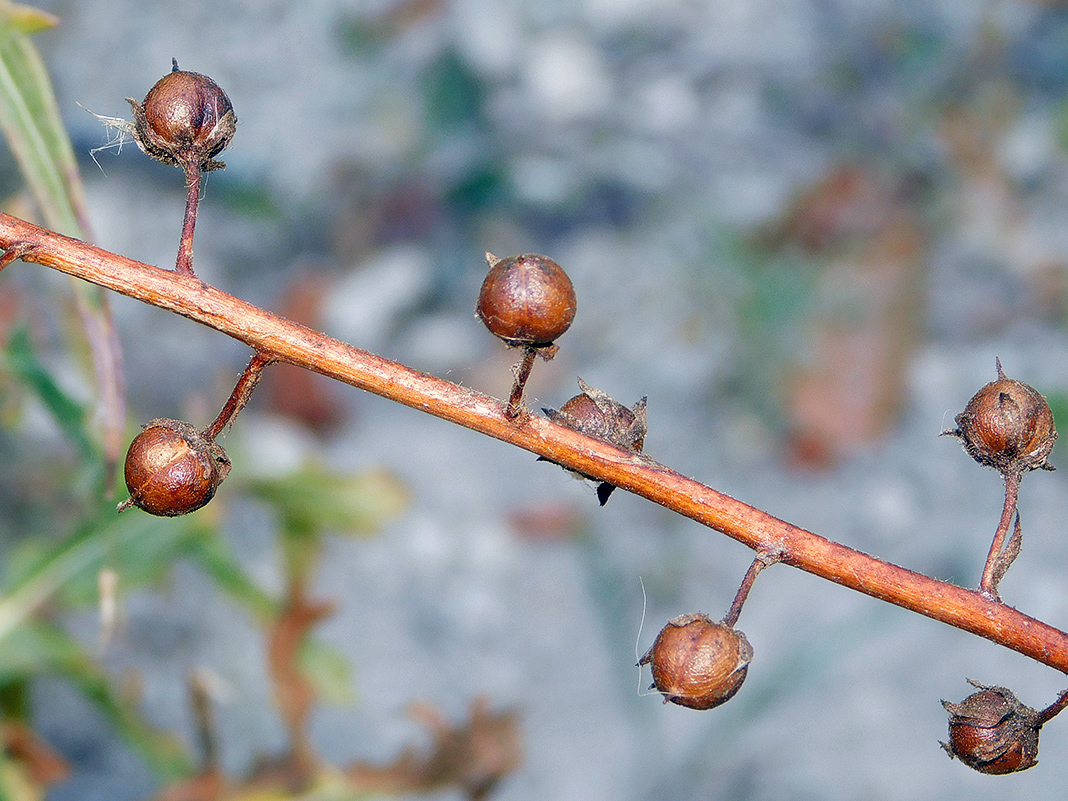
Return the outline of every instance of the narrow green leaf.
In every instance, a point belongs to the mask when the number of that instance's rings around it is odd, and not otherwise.
[[[9,25],[15,30],[24,34],[34,34],[55,27],[59,21],[57,17],[42,10],[34,7],[5,1],[0,4],[0,17],[5,25]]]
[[[112,691],[108,677],[77,642],[61,631],[32,617],[45,602],[54,600],[66,605],[97,602],[97,575],[104,565],[115,568],[126,588],[148,581],[165,572],[177,556],[185,553],[194,539],[205,535],[206,523],[189,519],[161,520],[135,511],[119,516],[111,502],[100,504],[93,519],[69,540],[31,559],[13,559],[8,571],[17,573],[8,577],[8,592],[0,601],[0,680],[9,680],[23,676],[28,678],[48,671],[70,681],[111,719],[117,730],[141,753],[166,780],[187,775],[190,765],[187,757],[176,739],[152,729]]]
[[[280,604],[251,579],[231,553],[225,539],[220,536],[205,536],[195,539],[188,555],[203,571],[213,578],[216,584],[232,598],[249,609],[261,621],[273,620],[278,613]]]
[[[45,795],[43,789],[34,783],[25,767],[7,755],[6,752],[0,751],[0,801],[43,801]]]
[[[350,662],[339,650],[315,637],[306,637],[299,650],[299,662],[301,671],[314,687],[318,698],[336,705],[348,705],[354,703],[356,699],[352,684],[352,670]]]
[[[0,58],[0,127],[47,226],[59,232],[83,239],[87,238],[85,194],[73,148],[59,112],[51,82],[42,58],[26,32],[35,29],[44,18],[33,9],[0,1]],[[120,352],[106,292],[101,288],[71,278],[78,314],[91,355],[92,367],[98,386],[105,454],[110,463],[116,462],[121,452],[120,436],[125,416]]]
[[[116,694],[106,673],[96,665],[84,646],[58,627],[39,621],[30,621],[16,628],[4,639],[0,654],[0,682],[4,683],[49,674],[68,680],[110,719],[118,731],[140,750],[153,767],[164,777],[173,778],[187,774],[190,764],[187,755],[174,737],[157,731],[147,726],[134,709]]]
[[[150,727],[135,709],[118,697],[112,689],[109,679],[89,658],[78,664],[69,666],[65,675],[83,695],[104,712],[122,736],[143,755],[165,783],[188,776],[192,769],[192,763],[185,749],[176,736]]]
[[[102,455],[97,445],[87,434],[87,413],[83,406],[60,387],[33,351],[27,329],[21,326],[12,332],[6,349],[0,353],[0,364],[14,375],[33,392],[52,415],[58,426],[85,459],[98,460]]]
[[[56,600],[66,605],[89,604],[97,601],[97,575],[105,565],[117,571],[124,588],[141,585],[159,578],[176,559],[191,551],[193,540],[207,535],[207,522],[194,516],[170,519],[155,518],[134,509],[119,516],[110,502],[102,503],[95,516],[66,541],[32,557],[12,558],[6,580],[6,595],[0,599],[0,648],[16,628],[26,622],[45,601]]]
[[[396,477],[385,471],[371,471],[355,475],[347,475],[331,471],[318,464],[310,464],[280,478],[254,480],[248,485],[251,493],[274,506],[282,518],[283,527],[288,534],[299,535],[324,533],[353,534],[374,533],[403,510],[408,502],[408,490]]]
[[[32,41],[17,29],[8,18],[0,28],[0,126],[40,209],[48,225],[63,233],[84,237],[85,233],[79,211],[84,208],[84,195],[74,154],[57,106],[45,65]]]
[[[73,664],[84,658],[79,647],[64,633],[49,625],[37,622],[27,622],[13,630],[4,641],[4,646],[0,651],[0,683],[5,684],[45,672],[63,673]]]

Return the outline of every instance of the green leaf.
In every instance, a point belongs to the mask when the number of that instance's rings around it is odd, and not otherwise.
[[[195,539],[188,555],[204,572],[214,579],[215,583],[232,598],[245,606],[261,621],[273,620],[279,612],[279,603],[251,579],[231,553],[225,539],[220,536],[205,536]]]
[[[118,573],[124,589],[144,584],[159,578],[176,559],[191,551],[196,538],[211,536],[207,520],[196,515],[167,519],[157,518],[133,509],[119,516],[111,502],[102,502],[95,515],[72,536],[62,543],[41,549],[39,542],[31,541],[23,548],[34,550],[29,555],[24,551],[10,561],[5,583],[6,593],[0,600],[0,650],[13,631],[23,624],[47,601],[53,600],[66,605],[91,604],[98,600],[98,572],[107,565]]]
[[[0,684],[6,684],[45,672],[64,673],[74,664],[79,664],[85,658],[80,647],[64,633],[49,625],[38,622],[27,622],[13,630],[4,640],[0,655]]]
[[[344,654],[332,646],[314,637],[306,637],[301,645],[299,653],[299,665],[302,673],[314,686],[317,697],[329,703],[340,705],[348,705],[354,703],[356,698],[352,685],[351,664]]]
[[[46,224],[58,232],[83,239],[87,238],[85,194],[73,148],[59,112],[49,75],[37,49],[26,33],[40,28],[47,16],[31,8],[0,0],[0,127]],[[101,399],[101,423],[107,460],[116,462],[121,451],[120,438],[125,415],[120,351],[105,290],[71,278],[73,291],[86,342],[92,354],[91,360]]]
[[[60,20],[53,15],[34,7],[5,1],[0,4],[0,19],[6,25],[23,34],[34,34],[55,27]]]
[[[250,482],[249,489],[252,494],[272,505],[279,514],[286,533],[298,536],[319,534],[326,531],[342,534],[373,534],[403,510],[408,502],[408,490],[396,477],[384,471],[372,471],[355,475],[348,475],[332,472],[317,464],[309,464],[296,471],[279,478],[261,479]]]
[[[25,767],[15,760],[9,757],[4,751],[0,751],[0,801],[43,801],[45,796],[44,791],[33,781]]]
[[[192,763],[182,744],[174,735],[152,728],[146,723],[137,710],[115,695],[108,677],[86,656],[84,661],[68,666],[65,676],[83,695],[105,713],[122,736],[143,755],[165,783],[190,775]]]
[[[189,551],[197,540],[210,535],[207,519],[192,517],[162,520],[134,510],[119,516],[112,502],[101,502],[88,522],[67,541],[43,550],[38,539],[28,544],[37,546],[35,554],[24,553],[8,562],[7,592],[0,600],[0,682],[50,672],[69,680],[109,717],[119,732],[132,743],[164,778],[171,779],[188,774],[189,760],[177,741],[148,727],[139,716],[113,692],[108,678],[81,646],[64,632],[39,621],[33,616],[46,602],[53,601],[66,605],[95,603],[98,599],[98,574],[105,565],[118,572],[124,589],[155,579],[168,569],[175,559]]]
[[[484,82],[455,49],[449,48],[424,69],[421,79],[428,127],[437,132],[448,132],[477,126],[484,116],[486,90]]]
[[[46,68],[36,48],[7,12],[0,21],[0,126],[48,226],[68,235],[85,237],[81,214],[85,201],[75,156],[60,115]]]
[[[186,775],[190,767],[188,758],[178,741],[147,726],[134,709],[113,691],[110,680],[87,653],[85,647],[59,628],[39,621],[31,621],[19,626],[6,636],[0,649],[0,683],[8,683],[44,674],[51,674],[69,681],[110,719],[117,730],[136,747],[163,777],[172,778]]]
[[[87,413],[83,406],[64,391],[37,357],[31,346],[28,331],[25,327],[19,327],[11,333],[6,350],[0,353],[0,364],[33,391],[53,417],[59,427],[84,459],[99,460],[102,455],[97,445],[87,434]]]

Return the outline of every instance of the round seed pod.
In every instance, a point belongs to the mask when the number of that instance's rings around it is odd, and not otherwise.
[[[646,420],[646,397],[641,398],[631,409],[623,406],[606,393],[590,386],[579,377],[578,382],[582,392],[568,400],[559,410],[542,407],[550,420],[593,437],[607,441],[622,448],[639,454],[642,450],[647,429]],[[616,487],[607,482],[599,482],[596,495],[603,507]]]
[[[576,296],[570,279],[559,265],[547,257],[535,254],[523,254],[499,260],[487,253],[491,268],[483,283],[475,312],[491,332],[511,346],[548,347],[569,328],[574,318],[576,309]]]
[[[639,661],[639,665],[650,665],[653,678],[652,688],[662,693],[665,701],[699,710],[710,709],[725,703],[737,693],[746,677],[748,665],[753,658],[753,650],[743,633],[721,623],[714,622],[704,614],[695,613],[678,617],[668,622],[658,635],[652,647]]]
[[[229,472],[232,463],[220,446],[204,437],[195,427],[183,421],[161,418],[149,422],[131,443],[125,460],[124,477],[131,498],[119,508],[134,505],[151,514],[162,516],[179,516],[200,509],[213,498],[218,487]]]
[[[1021,703],[1008,688],[988,686],[969,680],[979,690],[958,704],[942,702],[945,709],[950,712],[949,729],[949,742],[941,744],[951,758],[955,757],[977,771],[989,774],[1004,774],[1025,770],[1037,764],[1040,724],[1039,713]]]
[[[966,452],[980,464],[994,468],[1004,475],[1018,474],[1037,469],[1054,470],[1048,459],[1057,438],[1052,411],[1046,399],[1034,388],[1024,382],[1006,378],[998,361],[998,379],[986,385],[973,396],[962,413],[956,416],[957,429],[946,433],[959,437]]]
[[[631,408],[622,405],[606,393],[588,385],[579,377],[578,383],[582,392],[565,402],[559,410],[543,409],[551,420],[572,429],[609,442],[625,449],[641,453],[647,431],[646,420],[646,398],[642,398]]]
[[[205,171],[223,168],[224,163],[213,160],[215,156],[228,146],[236,131],[236,119],[230,99],[214,80],[198,73],[179,70],[175,61],[174,68],[151,88],[142,103],[127,97],[134,113],[133,136],[142,150],[157,160],[181,166],[194,165]]]

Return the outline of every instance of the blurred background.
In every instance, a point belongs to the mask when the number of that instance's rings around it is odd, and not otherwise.
[[[194,246],[197,274],[221,289],[379,354],[500,398],[508,393],[515,358],[472,315],[486,253],[544,252],[570,273],[579,310],[555,360],[536,364],[527,394],[530,407],[559,406],[577,392],[576,376],[628,405],[648,395],[647,454],[683,473],[814,532],[935,577],[974,587],[1002,508],[1002,481],[939,434],[995,371],[995,359],[1068,413],[1068,6],[1057,2],[886,2],[882,0],[382,0],[38,2],[61,22],[36,36],[85,180],[91,241],[161,268],[173,266],[186,196],[181,171],[153,162],[94,116],[131,118],[126,97],[140,99],[172,63],[213,77],[229,95],[240,123],[223,171],[207,175]],[[602,510],[591,487],[531,455],[367,394],[283,367],[273,368],[224,441],[235,469],[209,508],[181,521],[84,514],[85,456],[46,389],[92,409],[92,385],[70,343],[66,280],[19,262],[0,275],[0,332],[10,356],[0,366],[0,537],[8,594],[29,565],[65,553],[46,603],[31,606],[63,638],[56,657],[35,639],[0,666],[3,708],[23,710],[58,762],[49,801],[149,799],[205,763],[203,737],[231,786],[287,768],[294,741],[390,797],[467,798],[475,762],[500,779],[488,798],[519,800],[758,799],[1060,799],[1068,779],[1068,723],[1055,719],[1043,731],[1039,766],[1013,777],[981,777],[941,751],[948,719],[938,700],[961,701],[971,679],[1013,688],[1024,703],[1041,709],[1066,685],[1062,675],[997,646],[782,566],[762,574],[738,623],[756,650],[745,686],[728,705],[703,713],[662,704],[633,665],[668,619],[697,610],[721,617],[753,555],[740,544],[621,491]],[[128,437],[155,416],[210,423],[251,354],[219,334],[123,297],[111,298],[127,380]],[[1024,551],[1001,585],[1004,601],[1061,629],[1068,625],[1065,473],[1031,475],[1021,487]],[[32,216],[14,158],[0,155],[0,191],[8,209]],[[278,605],[330,603],[331,613],[296,624]],[[100,614],[98,576],[117,578],[115,617]],[[283,686],[313,690],[305,713],[274,700]],[[430,764],[460,741],[471,759]],[[307,633],[312,643],[287,662],[284,644]],[[15,353],[33,353],[35,369],[13,367]]]

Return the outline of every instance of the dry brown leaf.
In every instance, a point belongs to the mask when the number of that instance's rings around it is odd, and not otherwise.
[[[556,501],[548,501],[513,509],[509,512],[508,519],[512,529],[520,539],[533,542],[548,542],[574,539],[581,531],[587,519],[574,504]]]
[[[387,18],[389,26],[395,31],[399,33],[419,24],[428,19],[440,15],[444,10],[447,4],[442,0],[399,0],[389,11]]]
[[[795,368],[787,379],[786,410],[790,433],[790,458],[797,465],[807,467],[829,467],[844,456],[877,440],[894,424],[905,396],[907,360],[917,339],[923,300],[919,281],[925,242],[919,223],[903,209],[898,209],[875,235],[854,252],[830,265],[822,277],[821,308],[812,320],[806,363]]]
[[[58,752],[42,739],[31,728],[19,722],[9,721],[0,725],[0,739],[8,755],[22,764],[33,781],[40,786],[47,786],[63,780],[69,775],[70,769],[68,763]]]
[[[418,755],[414,749],[406,749],[391,763],[384,765],[359,762],[353,764],[345,771],[357,792],[404,793],[426,793],[449,789],[461,789],[474,801],[486,798],[503,778],[517,769],[522,762],[522,743],[518,711],[492,712],[486,698],[478,697],[472,704],[469,721],[459,725],[451,725],[436,708],[428,704],[414,704],[409,712],[430,730],[433,740],[430,751],[424,756]]]
[[[337,393],[336,382],[311,371],[285,363],[276,363],[265,372],[259,388],[267,410],[303,424],[320,436],[327,437],[345,421],[345,411]],[[319,330],[321,326],[321,311],[326,285],[323,277],[313,272],[305,272],[299,276],[282,300],[280,313],[286,318]]]
[[[224,779],[218,770],[210,770],[192,778],[171,784],[154,797],[154,801],[219,801],[224,798],[225,786]]]
[[[268,632],[268,666],[272,680],[275,699],[289,735],[294,763],[299,770],[310,773],[316,761],[307,733],[307,721],[316,697],[314,686],[304,675],[299,662],[300,648],[310,630],[321,620],[334,612],[333,603],[312,603],[307,601],[299,588],[291,588],[287,604]]]
[[[848,164],[834,167],[819,181],[800,192],[790,204],[781,218],[758,234],[758,241],[765,246],[777,249],[793,243],[807,252],[814,253],[841,246],[856,237],[868,236],[878,229],[895,202],[896,188],[879,177],[873,170],[857,165]]]

